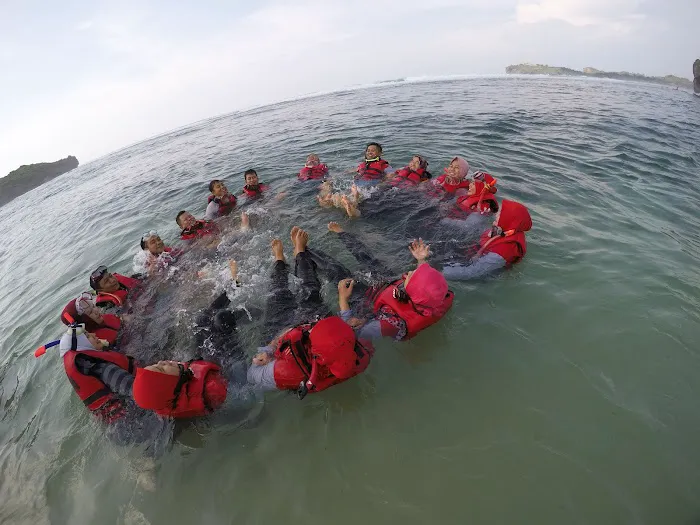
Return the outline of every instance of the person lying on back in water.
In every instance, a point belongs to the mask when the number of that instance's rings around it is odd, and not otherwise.
[[[267,301],[265,319],[265,341],[271,341],[256,354],[248,371],[248,382],[263,390],[294,390],[301,399],[308,393],[317,392],[344,381],[364,371],[368,365],[374,351],[370,341],[358,338],[351,327],[337,316],[326,317],[331,313],[320,296],[321,285],[316,274],[316,266],[307,250],[308,234],[296,226],[289,232],[294,245],[295,275],[301,279],[301,296],[298,303],[289,288],[288,269],[281,240],[276,239],[271,243],[275,261],[272,269],[270,294]],[[270,340],[273,333],[280,334]],[[323,317],[319,322],[314,320]]]

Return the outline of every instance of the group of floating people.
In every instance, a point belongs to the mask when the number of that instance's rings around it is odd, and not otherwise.
[[[334,190],[327,166],[313,153],[297,175],[302,184],[320,185],[316,199],[321,206],[342,208],[350,217],[362,216],[362,202],[367,198],[361,189],[381,185],[398,192],[410,188],[420,190],[425,199],[438,199],[447,211],[446,218],[465,230],[477,224],[487,224],[471,251],[458,253],[439,269],[429,263],[431,245],[419,238],[408,245],[416,266],[405,273],[396,272],[372,255],[359,238],[334,221],[327,225],[360,264],[376,278],[372,284],[354,278],[351,271],[328,254],[311,247],[308,232],[298,226],[291,227],[290,239],[293,250],[293,267],[287,261],[282,240],[274,239],[271,244],[272,265],[264,312],[261,346],[253,353],[244,349],[236,337],[238,318],[224,292],[199,316],[198,325],[204,329],[197,343],[212,349],[206,359],[140,363],[120,350],[120,335],[129,321],[129,307],[155,276],[174,264],[187,250],[216,247],[227,223],[223,218],[240,207],[242,199],[255,201],[272,195],[270,186],[260,182],[255,169],[244,172],[245,186],[238,195],[229,192],[223,180],[211,180],[205,216],[199,219],[184,209],[175,215],[183,248],[168,247],[154,230],[143,234],[131,276],[112,272],[102,265],[89,274],[89,290],[70,300],[59,316],[68,329],[61,338],[36,349],[37,358],[50,348],[58,345],[67,377],[83,404],[101,421],[108,436],[117,444],[147,443],[168,432],[172,420],[207,416],[225,407],[228,398],[247,392],[294,391],[300,399],[343,382],[365,371],[375,353],[373,342],[382,337],[404,342],[442,320],[452,306],[454,296],[447,281],[479,278],[519,262],[526,253],[525,233],[533,226],[527,207],[515,201],[497,199],[497,179],[482,170],[471,173],[468,161],[456,156],[440,176],[432,178],[425,158],[416,154],[405,167],[395,170],[382,158],[382,146],[374,142],[367,145],[364,158],[355,171],[353,187],[347,195]],[[321,279],[337,282],[338,307],[335,313],[323,302]],[[291,291],[289,281],[290,272],[300,281],[298,294]],[[242,212],[240,226],[243,231],[251,228],[249,216]],[[238,283],[236,261],[230,261],[231,276]]]

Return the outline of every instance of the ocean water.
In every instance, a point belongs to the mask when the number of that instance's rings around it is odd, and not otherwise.
[[[0,208],[3,241],[0,266],[0,523],[63,524],[381,523],[424,524],[688,524],[700,522],[700,301],[699,297],[700,105],[689,93],[652,85],[573,79],[507,77],[395,83],[292,101],[210,119],[129,147],[77,168]],[[309,152],[320,154],[341,187],[349,187],[349,174],[369,140],[380,140],[393,167],[404,166],[415,152],[427,157],[436,176],[456,154],[499,178],[499,197],[518,200],[529,207],[534,223],[524,261],[494,279],[452,285],[457,300],[444,321],[407,343],[381,342],[366,374],[300,402],[293,395],[269,394],[245,422],[205,422],[185,429],[146,483],[138,480],[144,463],[138,452],[111,446],[72,391],[55,351],[35,360],[32,350],[63,332],[58,316],[64,304],[87,286],[88,273],[101,263],[128,274],[141,232],[156,228],[167,242],[178,239],[174,217],[181,208],[203,215],[209,179],[224,178],[232,190],[242,187],[242,171],[251,166],[285,198],[250,210],[254,232],[228,234],[216,255],[191,256],[190,265],[206,267],[209,276],[197,281],[178,271],[159,281],[153,327],[132,342],[133,351],[145,360],[165,351],[186,358],[193,313],[221,290],[228,291],[235,305],[261,306],[265,290],[270,238],[281,235],[290,257],[289,228],[295,223],[309,230],[311,242],[348,263],[352,261],[326,229],[326,222],[337,219],[398,271],[411,267],[406,242],[420,229],[407,219],[424,209],[414,196],[383,194],[388,212],[352,221],[315,205],[313,187],[295,184],[295,175]],[[244,287],[235,291],[225,270],[228,258],[239,260]],[[256,328],[243,337],[249,351],[254,350]],[[329,306],[336,303],[331,282],[325,289]]]

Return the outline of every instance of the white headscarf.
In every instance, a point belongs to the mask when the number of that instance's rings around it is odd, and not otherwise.
[[[85,334],[83,325],[79,325],[76,329],[76,340],[77,344],[75,350],[79,351],[96,350]],[[61,337],[59,349],[61,358],[68,352],[72,350],[72,340],[73,328],[71,328]]]

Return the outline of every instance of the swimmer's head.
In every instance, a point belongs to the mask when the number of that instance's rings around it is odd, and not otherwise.
[[[464,159],[460,157],[456,157],[455,156],[446,170],[446,172],[449,178],[456,181],[460,181],[464,179],[467,175],[469,171],[469,166],[468,162]]]
[[[196,218],[190,213],[184,210],[182,210],[177,214],[176,218],[176,222],[180,228],[185,229],[190,228],[194,226],[196,222]]]
[[[147,251],[156,256],[161,254],[164,250],[165,246],[163,242],[159,236],[156,231],[150,231],[142,236],[140,245],[142,249]]]
[[[217,197],[221,197],[228,193],[227,187],[223,181],[219,180],[212,180],[209,184],[209,189],[210,193]]]
[[[308,155],[306,160],[305,167],[312,168],[318,166],[320,163],[320,157],[316,154],[311,154],[309,155]]]
[[[449,291],[446,279],[442,273],[426,263],[418,266],[416,270],[408,273],[405,278],[403,284],[405,291],[416,309],[425,315],[434,312],[440,311],[445,305]]]
[[[366,146],[365,155],[365,159],[369,161],[379,159],[382,154],[382,147],[379,143],[375,142],[371,142]]]
[[[111,273],[108,270],[106,266],[101,266],[91,273],[89,283],[91,288],[98,292],[113,292],[119,289],[120,284],[116,277]]]
[[[259,181],[257,172],[253,169],[249,169],[245,171],[244,176],[245,184],[251,188],[255,188],[259,185]]]
[[[414,155],[408,165],[411,170],[416,171],[420,169],[427,169],[428,163],[423,157],[418,155]]]
[[[523,205],[517,202],[509,200],[502,200],[499,211],[496,213],[493,225],[499,228],[504,232],[512,231],[519,232],[525,232],[530,230],[532,226],[532,220],[528,209]]]

